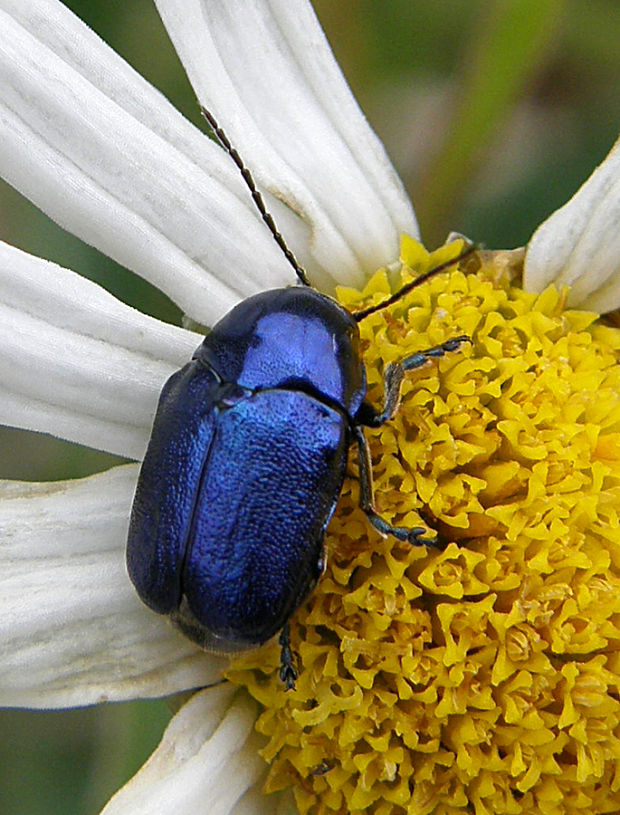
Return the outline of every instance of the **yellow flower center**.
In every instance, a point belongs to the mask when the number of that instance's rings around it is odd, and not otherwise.
[[[367,434],[371,446],[377,507],[382,516],[398,526],[425,526],[439,533],[444,548],[431,550],[380,537],[359,508],[356,457],[351,455],[348,478],[326,539],[328,564],[324,578],[292,620],[292,642],[302,664],[296,690],[287,694],[278,678],[279,649],[275,642],[232,661],[229,679],[245,686],[264,707],[256,728],[268,738],[263,754],[271,764],[266,791],[293,787],[300,813],[474,813],[478,815],[620,811],[620,365],[620,331],[598,323],[595,314],[564,310],[564,296],[552,288],[536,296],[510,285],[492,257],[476,273],[448,272],[429,281],[392,306],[360,324],[371,403],[381,405],[384,365],[463,333],[472,336],[474,343],[406,375],[401,407],[393,422]],[[411,239],[403,239],[403,278],[422,273],[459,251],[443,248],[430,256]],[[352,310],[391,293],[386,271],[379,271],[362,292],[340,291],[340,301]]]

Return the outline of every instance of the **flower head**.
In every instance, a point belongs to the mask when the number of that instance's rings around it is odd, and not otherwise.
[[[475,268],[440,276],[361,324],[365,359],[374,401],[381,402],[381,371],[388,362],[466,332],[474,343],[409,376],[398,415],[372,436],[376,496],[381,512],[397,526],[433,525],[443,544],[438,551],[411,546],[372,531],[359,507],[355,463],[327,537],[327,573],[293,623],[302,669],[295,693],[282,693],[275,651],[236,658],[229,677],[246,686],[264,708],[256,727],[270,739],[262,752],[271,765],[267,790],[293,786],[300,812],[457,812],[528,813],[545,810],[546,803],[579,800],[591,813],[620,802],[620,789],[614,781],[620,753],[617,664],[620,651],[619,491],[620,487],[620,331],[597,323],[595,314],[566,309],[565,294],[552,287],[535,296],[510,283],[491,256]],[[402,246],[403,277],[421,273],[439,261],[408,239]],[[385,271],[379,271],[360,294],[341,289],[339,299],[348,306],[390,293]]]

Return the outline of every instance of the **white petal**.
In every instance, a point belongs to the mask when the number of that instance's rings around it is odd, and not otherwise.
[[[312,282],[322,288],[333,287],[335,281],[361,283],[368,272],[397,258],[400,232],[418,235],[413,212],[401,184],[383,148],[360,111],[336,63],[309,3],[304,0],[249,0],[240,4],[223,0],[156,0],[157,6],[200,101],[211,110],[262,185],[302,217],[312,230],[310,252],[324,272]],[[289,238],[288,225],[277,211],[280,232]],[[307,255],[291,237],[291,242],[305,261]]]
[[[167,620],[142,606],[125,571],[124,552],[129,512],[137,475],[137,465],[128,465],[82,480],[45,484],[0,482],[0,706],[47,708],[76,706],[114,700],[161,696],[217,681],[224,663],[222,659],[203,653],[172,628]]]
[[[528,245],[525,262],[524,287],[530,291],[541,291],[550,283],[571,286],[568,304],[600,312],[608,312],[620,307],[620,143],[618,141],[608,156],[572,198],[537,229]]]
[[[173,815],[204,812],[210,815],[225,815],[236,811],[235,806],[248,789],[255,787],[265,773],[265,764],[257,752],[263,741],[253,730],[257,712],[256,704],[245,694],[227,684],[200,692],[184,705],[170,723],[157,749],[133,779],[115,795],[104,809],[102,815],[127,815]],[[275,812],[279,796],[255,798],[258,806],[251,811],[257,815]]]
[[[167,292],[183,310],[203,324],[213,322],[243,296],[272,286],[293,283],[294,275],[258,215],[234,165],[223,151],[180,116],[171,105],[57,0],[0,0],[0,174],[64,227]]]
[[[66,269],[0,242],[0,423],[53,434],[83,444],[127,457],[140,459],[146,447],[159,394],[165,380],[188,360],[201,340],[200,336],[149,317],[121,303],[99,286]]]

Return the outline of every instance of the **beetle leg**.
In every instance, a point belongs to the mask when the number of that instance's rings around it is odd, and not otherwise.
[[[286,622],[281,631],[278,641],[281,647],[280,664],[280,679],[285,685],[287,691],[295,689],[295,681],[298,677],[298,673],[294,664],[295,660],[295,655],[290,646],[290,630],[289,623]]]
[[[372,466],[369,447],[361,426],[357,425],[353,429],[357,442],[360,477],[360,506],[367,516],[371,524],[383,535],[391,535],[402,541],[415,545],[437,546],[439,542],[437,538],[422,537],[428,531],[422,527],[416,527],[410,528],[393,526],[379,515],[376,511],[374,503],[374,495],[372,475]]]
[[[447,353],[457,350],[463,342],[471,342],[470,336],[462,335],[450,339],[441,344],[426,350],[417,352],[398,362],[390,363],[386,366],[384,374],[384,404],[381,413],[377,412],[375,408],[364,402],[356,418],[361,424],[371,427],[379,427],[394,417],[399,406],[401,385],[406,371],[412,370],[421,366],[430,359],[441,357]]]

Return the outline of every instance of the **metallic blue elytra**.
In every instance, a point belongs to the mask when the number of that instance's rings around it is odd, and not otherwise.
[[[265,642],[282,629],[316,583],[324,567],[323,536],[341,491],[349,445],[356,440],[352,431],[366,392],[366,376],[359,352],[359,330],[353,317],[336,302],[312,289],[296,287],[265,292],[241,302],[217,324],[196,351],[191,361],[168,380],[161,395],[150,442],[140,473],[129,529],[127,556],[129,574],[142,600],[155,611],[168,615],[189,636],[207,649],[232,652]]]

